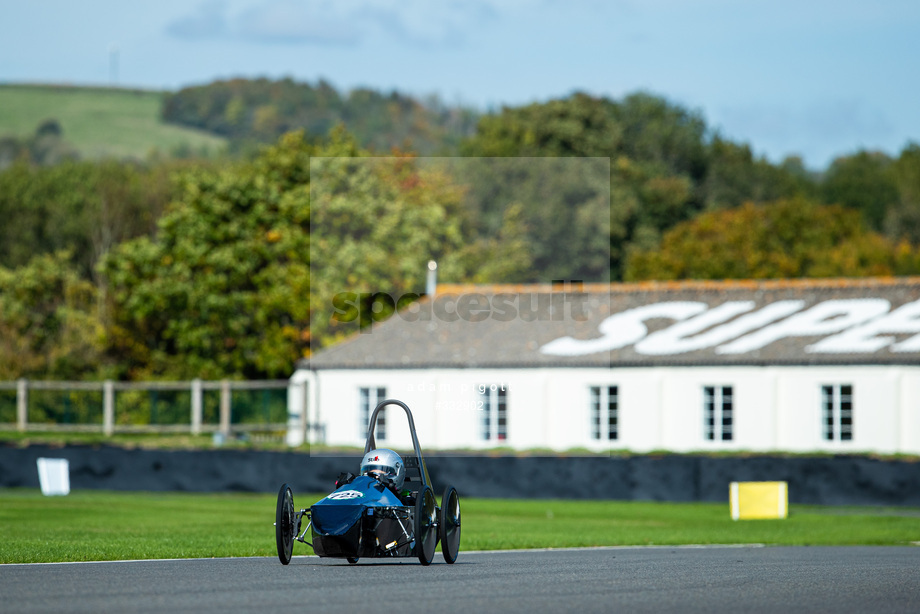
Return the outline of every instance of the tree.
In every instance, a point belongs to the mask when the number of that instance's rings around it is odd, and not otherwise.
[[[362,146],[383,152],[410,144],[414,150],[426,153],[442,153],[455,147],[459,139],[471,134],[477,114],[470,109],[445,107],[436,100],[423,102],[396,92],[385,93],[360,87],[347,93],[340,93],[328,83],[322,80],[314,85],[283,79],[275,81],[266,79],[232,79],[183,89],[165,97],[161,113],[165,121],[206,130],[229,138],[234,151],[244,151],[253,143],[271,143],[288,131],[302,129],[310,138],[321,139],[338,123],[344,124]]]
[[[333,298],[341,292],[402,294],[423,289],[425,265],[430,257],[439,261],[448,275],[465,276],[463,218],[458,208],[459,192],[446,175],[417,168],[415,158],[369,158],[341,128],[322,147],[307,143],[302,132],[290,133],[250,163],[239,163],[225,169],[188,172],[182,177],[180,194],[158,223],[158,234],[121,243],[104,260],[102,269],[110,289],[111,350],[126,367],[123,377],[276,377],[289,375],[295,361],[316,348],[356,329],[333,321]]]
[[[51,167],[36,167],[21,161],[0,173],[0,217],[4,222],[0,227],[0,265],[12,268],[23,266],[35,255],[67,250],[82,277],[95,280],[95,268],[100,256],[118,243],[138,236],[151,234],[172,193],[170,174],[181,163],[171,162],[148,167],[136,163],[107,160],[102,162],[82,161],[67,161]]]
[[[481,117],[476,136],[464,142],[460,150],[467,156],[564,157],[609,158],[609,198],[603,198],[609,211],[608,219],[601,223],[592,217],[591,234],[580,235],[574,245],[598,245],[607,258],[604,270],[611,279],[621,279],[625,253],[631,244],[651,245],[657,243],[662,230],[691,217],[703,207],[697,186],[706,169],[705,125],[700,116],[647,93],[634,94],[620,102],[577,93],[567,98],[515,108],[504,108],[500,114]],[[540,198],[516,198],[524,207],[523,216],[534,251],[535,271],[553,270],[556,277],[577,277],[597,274],[598,267],[562,255],[571,252],[559,246],[573,243],[559,240],[561,233],[547,233],[544,221],[587,220],[581,211],[593,197],[585,194],[586,201],[566,199],[561,207]],[[500,194],[508,179],[495,175],[492,186],[485,182],[475,187],[474,194]],[[556,258],[559,262],[552,267],[545,258]],[[523,192],[539,193],[525,184]],[[545,183],[546,179],[539,175],[534,181]]]
[[[841,157],[834,160],[823,179],[821,189],[823,201],[829,204],[839,204],[859,211],[872,229],[882,230],[887,212],[898,204],[899,196],[896,178],[892,168],[892,161],[885,153],[861,151],[851,156]]]
[[[473,177],[465,203],[476,225],[476,235],[488,237],[497,236],[509,204],[516,203],[522,208],[519,217],[532,259],[530,271],[522,278],[496,281],[546,281],[554,279],[606,280],[610,277],[612,232],[628,239],[628,231],[621,232],[626,222],[610,215],[611,203],[609,196],[615,182],[606,159],[621,150],[621,128],[615,118],[616,105],[612,100],[576,93],[566,98],[514,108],[504,107],[499,114],[484,116],[480,119],[476,135],[460,145],[464,156],[486,159],[466,162],[462,176]],[[563,160],[571,157],[594,158],[585,161]],[[518,160],[497,160],[498,157],[514,157]],[[533,157],[558,158],[537,161]]]
[[[707,147],[707,168],[705,176],[700,186],[706,209],[730,208],[739,206],[746,202],[760,203],[798,196],[810,197],[815,195],[815,179],[804,167],[800,158],[788,158],[778,167],[763,158],[755,158],[749,146],[745,144],[740,145],[724,139],[716,135]]]
[[[576,93],[568,98],[548,101],[515,108],[505,106],[499,114],[483,116],[479,121],[476,135],[463,142],[461,152],[464,156],[475,157],[515,156],[519,157],[536,156],[610,156],[619,150],[621,143],[621,128],[614,118],[615,104],[606,98],[598,98],[582,93]]]
[[[920,145],[911,142],[902,151],[899,157],[892,165],[892,172],[898,193],[898,202],[886,212],[885,225],[885,233],[893,240],[905,240],[915,245],[920,244]]]
[[[466,211],[461,207],[462,189],[442,166],[409,156],[385,158],[350,158],[314,157],[312,169],[311,266],[313,307],[311,311],[310,328],[315,348],[325,345],[389,315],[395,307],[397,298],[417,296],[424,292],[427,264],[431,259],[437,262],[440,279],[461,282],[492,274],[498,270],[511,275],[518,274],[517,268],[530,265],[526,255],[519,253],[520,243],[516,220],[509,220],[509,233],[492,242],[468,234],[471,227]],[[348,314],[339,309],[344,304],[351,304]]]
[[[515,259],[516,267],[497,267],[493,264],[474,273],[474,278],[496,282],[547,282],[560,279],[580,279],[586,281],[606,281],[609,277],[609,244],[610,204],[608,196],[610,182],[608,161],[601,158],[548,157],[499,158],[492,157],[453,160],[449,171],[456,181],[464,186],[462,205],[471,225],[468,234],[477,244],[475,249],[482,249],[483,244],[503,245],[514,235],[519,246],[513,253],[507,252],[505,258]],[[521,257],[525,257],[530,264],[523,269]]]
[[[666,174],[687,176],[694,182],[699,181],[705,173],[706,164],[705,153],[705,122],[699,113],[689,111],[662,98],[643,92],[628,95],[620,104],[615,106],[614,116],[621,130],[621,154],[631,159],[654,165],[663,169]]]
[[[38,255],[26,264],[15,269],[0,268],[0,379],[8,380],[22,377],[68,379],[80,379],[98,374],[103,352],[103,326],[97,315],[98,296],[92,284],[82,279],[65,251],[52,254]]]
[[[76,150],[64,139],[63,130],[57,120],[52,117],[41,122],[32,136],[20,139],[13,137],[6,137],[0,138],[0,172],[14,164],[17,160],[37,165],[50,166],[65,161],[77,160],[79,156]]]
[[[125,367],[122,377],[258,377],[286,375],[308,341],[309,277],[309,157],[313,150],[294,132],[253,162],[218,170],[205,169],[186,172],[181,178],[179,197],[157,222],[158,232],[154,238],[142,237],[120,244],[103,259],[101,270],[109,287],[110,349]]]
[[[659,279],[787,278],[794,277],[851,277],[917,273],[920,262],[917,250],[904,243],[896,244],[869,230],[858,212],[836,205],[818,205],[801,197],[760,205],[748,203],[737,209],[707,212],[690,221],[677,225],[664,235],[660,249],[634,250],[630,253],[626,270],[626,280]]]

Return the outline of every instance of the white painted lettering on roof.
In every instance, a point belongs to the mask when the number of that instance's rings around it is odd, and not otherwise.
[[[729,301],[710,308],[703,302],[661,302],[634,308],[609,316],[599,326],[600,337],[585,340],[566,337],[556,339],[540,348],[542,354],[562,356],[580,356],[632,346],[637,353],[645,355],[672,355],[712,348],[720,355],[740,355],[761,349],[783,339],[802,337],[826,337],[804,348],[807,353],[872,353],[889,346],[892,352],[920,352],[920,301],[905,304],[890,312],[890,302],[880,297],[823,301],[803,310],[805,302],[801,300],[781,300],[768,304],[756,311],[754,301]],[[675,320],[675,324],[650,334],[644,322],[656,318]],[[894,334],[915,334],[897,344]]]
[[[920,331],[920,300],[901,306],[888,314],[865,323],[848,329],[836,335],[827,338],[806,348],[807,352],[818,353],[874,352],[890,345],[893,352],[920,352]],[[892,346],[895,338],[891,336],[879,336],[891,333],[913,333],[917,335]]]
[[[820,303],[803,312],[793,315],[786,319],[747,335],[731,343],[716,348],[716,352],[722,354],[741,354],[760,349],[778,340],[791,337],[825,335],[842,331],[856,325],[861,324],[888,312],[890,304],[886,299],[866,299],[832,300]]]
[[[649,333],[644,323],[647,319],[664,318],[681,321],[706,311],[708,306],[701,302],[662,302],[634,308],[606,318],[599,326],[602,337],[589,340],[579,340],[568,337],[557,339],[543,346],[540,351],[545,354],[568,356],[577,356],[618,349],[637,342],[644,338]]]
[[[734,321],[703,333],[712,326],[723,323],[740,314],[752,310],[756,304],[752,301],[730,301],[707,311],[696,317],[652,334],[636,344],[636,350],[642,354],[653,355],[666,355],[699,350],[714,346],[761,327],[798,310],[805,304],[801,301],[780,301]]]

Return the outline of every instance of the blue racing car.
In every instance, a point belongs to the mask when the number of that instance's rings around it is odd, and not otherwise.
[[[446,563],[454,563],[458,557],[461,525],[459,497],[455,488],[449,486],[444,490],[440,507],[436,503],[427,469],[418,441],[411,411],[405,403],[392,399],[379,402],[370,419],[367,440],[358,475],[343,472],[336,482],[336,490],[309,508],[295,512],[292,489],[286,483],[282,486],[277,499],[275,527],[278,557],[285,566],[291,561],[294,540],[310,545],[318,556],[344,558],[355,564],[360,558],[402,557],[417,556],[422,565],[430,565],[439,542]],[[387,405],[397,405],[406,412],[415,454],[402,459],[394,450],[376,448],[374,435],[378,413]],[[305,540],[309,531],[312,542]],[[304,518],[308,523],[301,531]]]

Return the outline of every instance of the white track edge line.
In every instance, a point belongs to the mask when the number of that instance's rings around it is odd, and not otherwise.
[[[764,548],[767,544],[757,543],[748,544],[694,544],[672,545],[628,545],[583,547],[541,548],[494,550],[460,550],[460,554],[468,555],[555,552],[565,552],[595,550],[665,549],[707,549],[730,548]],[[0,564],[0,568],[15,566],[65,565],[161,562],[190,561],[244,560],[249,559],[272,559],[276,557],[212,557],[208,558],[171,558],[80,561],[47,562],[25,563],[10,563]],[[300,559],[321,558],[316,555],[295,555],[292,559]]]

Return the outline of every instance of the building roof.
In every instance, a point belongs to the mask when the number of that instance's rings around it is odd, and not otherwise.
[[[408,309],[300,362],[298,367],[316,369],[405,368],[614,367],[668,365],[836,365],[905,364],[920,365],[920,277],[846,279],[694,281],[570,285],[439,285],[435,297],[425,297]]]

